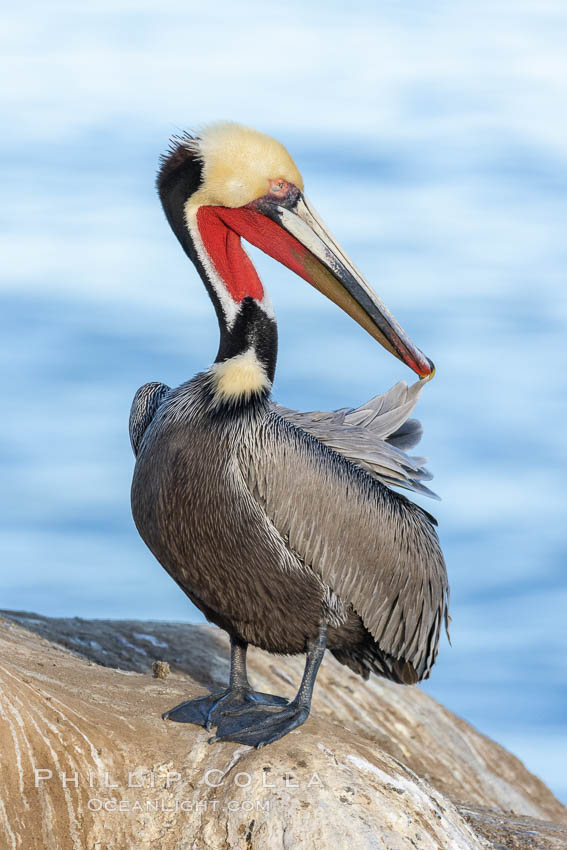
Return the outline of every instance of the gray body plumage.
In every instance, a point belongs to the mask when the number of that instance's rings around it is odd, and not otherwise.
[[[129,432],[137,458],[132,489],[132,510],[138,530],[151,551],[207,618],[239,639],[272,652],[301,653],[316,634],[322,619],[329,624],[327,645],[337,658],[365,677],[373,671],[399,682],[413,683],[428,676],[436,656],[442,623],[447,620],[447,576],[432,517],[386,484],[430,493],[422,483],[431,476],[423,469],[424,459],[409,457],[403,449],[413,447],[422,433],[419,423],[409,418],[422,384],[400,385],[358,409],[306,414],[285,409],[262,398],[228,411],[214,404],[209,371],[173,390],[156,383],[139,388],[132,407]]]

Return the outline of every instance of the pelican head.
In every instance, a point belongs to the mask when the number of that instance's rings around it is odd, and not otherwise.
[[[173,140],[171,149],[163,159],[158,178],[158,190],[169,223],[203,278],[214,303],[222,330],[234,328],[249,298],[269,316],[273,315],[268,297],[250,260],[241,246],[241,237],[292,270],[332,300],[390,352],[423,378],[431,378],[434,372],[434,365],[411,341],[368,283],[342,250],[305,197],[302,177],[290,154],[278,141],[258,131],[233,123],[223,122],[210,125],[194,137],[187,135]]]

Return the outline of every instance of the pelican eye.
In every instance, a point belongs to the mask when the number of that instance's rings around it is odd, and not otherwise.
[[[270,182],[270,187],[269,194],[279,198],[284,197],[287,193],[289,191],[290,185],[287,180],[281,179],[277,179]]]

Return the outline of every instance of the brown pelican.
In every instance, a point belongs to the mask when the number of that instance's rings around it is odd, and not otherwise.
[[[389,485],[425,492],[423,460],[404,453],[420,439],[421,425],[408,417],[426,380],[434,373],[433,363],[412,343],[333,238],[304,196],[302,176],[284,146],[266,135],[233,123],[218,123],[198,135],[176,138],[162,161],[156,184],[168,222],[199,273],[213,302],[220,327],[220,348],[212,366],[174,390],[161,383],[146,383],[135,395],[130,418],[130,436],[136,460],[132,489],[132,511],[138,531],[159,562],[209,620],[228,632],[231,643],[230,681],[227,690],[185,702],[163,715],[171,720],[218,727],[211,741],[226,740],[261,746],[276,740],[307,720],[316,675],[326,648],[340,661],[367,679],[371,671],[399,683],[413,684],[428,676],[436,657],[442,622],[447,620],[447,576],[432,517]],[[277,327],[269,297],[241,243],[241,237],[283,263],[330,298],[422,379],[408,388],[403,382],[359,409],[299,414],[269,401],[276,363]],[[246,651],[248,643],[273,653],[307,653],[305,672],[294,700],[253,691],[246,674]]]

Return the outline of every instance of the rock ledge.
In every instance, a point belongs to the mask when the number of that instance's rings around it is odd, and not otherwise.
[[[223,633],[211,627],[157,622],[60,620],[18,612],[0,613],[0,846],[9,850],[174,850],[276,850],[285,848],[381,850],[476,850],[482,848],[567,848],[567,810],[515,757],[415,688],[403,688],[375,678],[366,684],[328,655],[318,677],[312,714],[305,726],[259,752],[237,744],[209,745],[206,730],[161,721],[161,713],[178,702],[225,683],[228,675],[228,643]],[[274,657],[251,649],[250,670],[256,688],[292,696],[301,677],[303,658]],[[153,661],[169,662],[171,673],[162,679],[151,675]]]

